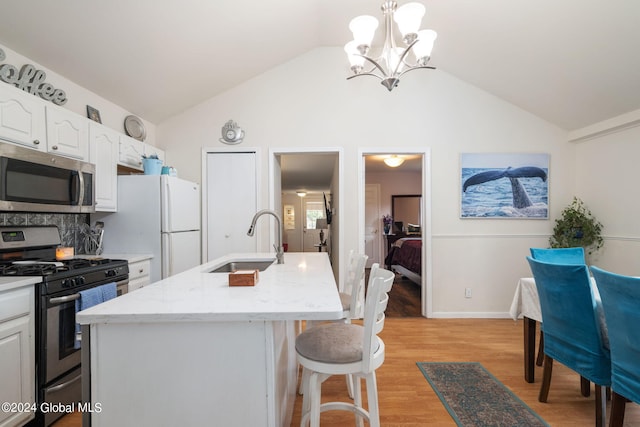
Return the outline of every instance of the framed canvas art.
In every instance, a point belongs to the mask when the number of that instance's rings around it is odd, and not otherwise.
[[[529,219],[548,219],[548,189],[549,155],[537,153],[526,154],[514,153],[462,153],[460,162],[461,190],[461,218],[506,218]]]

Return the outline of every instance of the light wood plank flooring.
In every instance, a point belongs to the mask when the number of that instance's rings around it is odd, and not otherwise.
[[[381,425],[385,427],[406,426],[456,426],[415,363],[425,361],[470,361],[479,362],[552,426],[594,426],[594,399],[580,396],[579,376],[558,363],[555,364],[548,404],[537,401],[542,373],[542,367],[536,367],[536,383],[530,384],[525,382],[523,376],[522,341],[522,321],[515,322],[507,319],[436,319],[414,318],[388,318],[381,336],[386,343],[386,360],[378,372],[378,385],[381,416]],[[343,377],[334,377],[323,383],[323,400],[336,400],[346,397],[346,385]],[[348,413],[330,412],[322,415],[321,422],[324,427],[353,426],[353,416]],[[625,426],[640,426],[640,408],[631,402],[627,407]],[[56,423],[54,427],[80,427],[80,417],[73,413]],[[297,397],[291,426],[299,426],[302,398]],[[216,414],[212,414],[213,426]]]

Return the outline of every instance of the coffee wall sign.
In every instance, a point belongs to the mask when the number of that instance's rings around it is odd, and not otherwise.
[[[44,71],[36,69],[33,65],[29,64],[24,65],[19,71],[15,66],[8,64],[0,64],[0,80],[15,86],[20,89],[49,101],[57,105],[64,105],[67,101],[66,93],[63,90],[54,88],[54,86],[45,82],[46,74]]]

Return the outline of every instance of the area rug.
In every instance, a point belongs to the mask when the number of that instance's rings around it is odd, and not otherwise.
[[[529,407],[509,390],[479,363],[475,362],[444,363],[440,362],[416,362],[418,366],[457,425],[464,427],[535,427],[550,426]]]

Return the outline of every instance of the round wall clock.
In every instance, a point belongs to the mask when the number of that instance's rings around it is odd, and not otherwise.
[[[222,137],[220,141],[226,144],[237,144],[241,143],[244,137],[244,132],[234,121],[230,120],[222,127]]]

